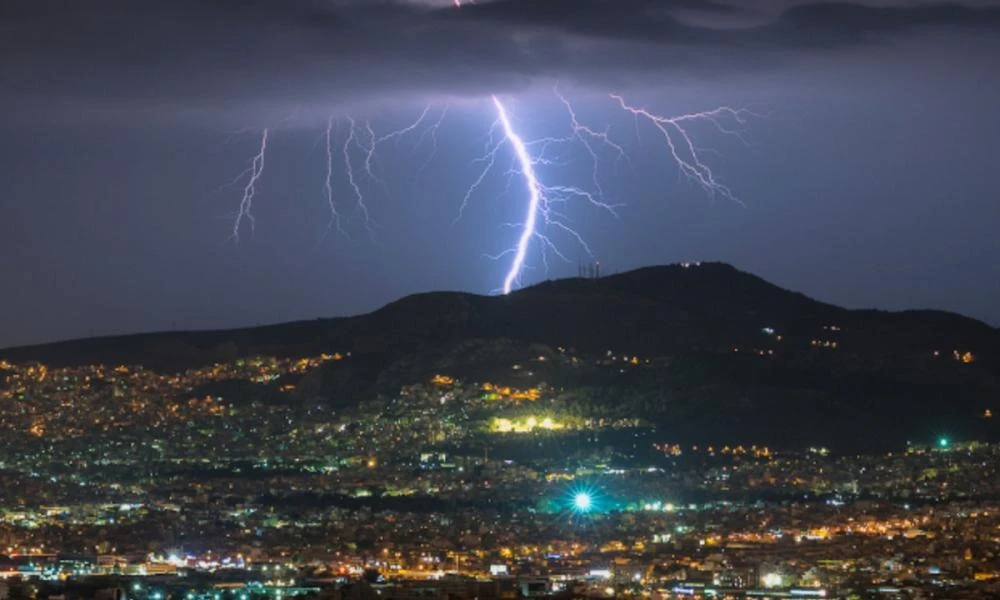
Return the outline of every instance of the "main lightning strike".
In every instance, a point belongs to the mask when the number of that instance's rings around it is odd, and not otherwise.
[[[482,185],[487,174],[493,170],[499,150],[506,143],[512,147],[517,168],[507,172],[522,176],[528,194],[527,211],[524,220],[515,226],[521,229],[516,244],[506,251],[492,258],[498,259],[506,255],[514,255],[500,291],[507,295],[518,284],[525,268],[531,240],[538,240],[542,245],[542,261],[547,266],[546,252],[550,251],[565,260],[564,256],[550,238],[541,231],[542,227],[553,226],[573,238],[588,254],[593,255],[588,245],[578,233],[566,223],[564,215],[553,210],[553,205],[565,203],[572,199],[582,199],[613,214],[616,207],[603,201],[603,193],[598,176],[600,157],[597,146],[601,145],[615,152],[619,160],[629,158],[623,147],[610,138],[608,130],[597,130],[581,123],[572,104],[556,89],[556,94],[570,116],[570,137],[550,137],[526,141],[517,133],[506,108],[496,95],[490,96],[498,116],[490,131],[487,153],[477,160],[487,165],[466,192],[459,210],[460,217],[470,198]],[[662,135],[669,153],[682,175],[698,184],[712,197],[720,196],[737,203],[743,204],[728,186],[721,182],[702,156],[706,152],[696,146],[687,127],[694,122],[708,122],[721,133],[735,137],[744,143],[748,142],[739,131],[726,126],[724,121],[744,125],[748,116],[760,116],[746,109],[736,109],[725,106],[708,111],[665,117],[628,104],[622,96],[610,95],[623,110],[652,124]],[[591,158],[593,168],[591,176],[594,192],[571,186],[546,185],[541,179],[536,167],[555,163],[544,155],[549,147],[574,142],[581,144]],[[499,128],[504,134],[498,141],[494,132]]]
[[[488,164],[467,192],[463,204],[463,208],[471,195],[480,185],[495,165],[497,154],[505,143],[512,147],[517,168],[507,173],[522,176],[529,198],[524,221],[517,225],[521,232],[514,246],[493,258],[499,258],[508,254],[514,255],[500,291],[508,295],[519,282],[525,266],[528,251],[532,238],[542,242],[542,259],[546,262],[546,251],[550,251],[564,260],[568,260],[551,239],[541,231],[539,225],[555,227],[571,237],[589,254],[594,254],[589,246],[578,232],[566,223],[565,216],[555,210],[556,205],[564,204],[573,199],[583,200],[614,215],[614,207],[604,202],[594,193],[574,186],[556,185],[546,185],[538,176],[535,166],[552,163],[544,155],[545,148],[554,143],[567,142],[569,139],[549,138],[526,141],[515,129],[505,106],[495,94],[491,98],[498,117],[491,130],[489,151],[481,160]],[[499,128],[503,134],[502,140],[494,141],[493,131]],[[543,149],[534,155],[529,148],[539,144]]]
[[[248,175],[248,180],[244,187],[243,194],[232,231],[231,239],[239,242],[242,223],[245,218],[249,222],[252,235],[255,228],[255,219],[252,213],[253,200],[256,194],[256,185],[263,172],[268,136],[268,128],[262,130],[259,152],[252,157],[250,166],[240,176]]]
[[[510,294],[514,283],[518,280],[525,261],[528,246],[537,229],[537,221],[543,194],[541,186],[535,173],[533,161],[522,138],[514,131],[505,107],[495,95],[491,97],[498,113],[498,118],[504,130],[505,135],[512,145],[521,168],[521,173],[525,179],[529,194],[529,200],[526,218],[522,231],[515,248],[513,262],[504,280],[502,289],[504,294]]]
[[[456,220],[460,219],[471,196],[483,182],[486,176],[494,167],[497,154],[505,140],[511,144],[520,170],[512,172],[522,175],[529,194],[529,199],[525,221],[520,224],[521,232],[515,247],[493,258],[513,253],[514,258],[504,279],[501,291],[505,295],[511,292],[515,284],[519,284],[527,256],[528,248],[533,237],[539,239],[543,245],[542,260],[546,261],[545,248],[550,249],[562,259],[567,259],[546,235],[541,233],[538,228],[539,216],[547,226],[554,226],[573,237],[589,255],[593,253],[580,234],[566,224],[552,208],[553,203],[566,202],[571,198],[581,198],[614,214],[614,207],[605,203],[590,192],[574,186],[546,186],[539,179],[535,170],[536,164],[552,164],[544,155],[547,146],[554,143],[566,143],[568,139],[544,138],[532,142],[543,146],[539,154],[533,156],[523,138],[515,131],[505,107],[496,94],[490,96],[498,116],[490,130],[490,140],[487,154],[479,160],[488,163],[477,179],[468,189],[462,201]],[[603,196],[597,175],[598,156],[587,138],[593,138],[617,150],[620,157],[624,156],[624,150],[609,139],[607,132],[597,132],[580,124],[570,103],[556,91],[570,114],[573,138],[582,143],[593,159],[593,170],[592,179],[598,195]],[[503,128],[504,140],[495,143],[494,132],[499,124]],[[456,8],[462,8],[463,0],[453,0]],[[464,0],[471,5],[475,0]]]

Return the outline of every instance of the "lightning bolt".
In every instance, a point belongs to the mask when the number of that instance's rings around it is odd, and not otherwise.
[[[519,285],[531,239],[536,238],[542,242],[542,260],[548,268],[546,249],[567,260],[550,238],[540,232],[538,226],[540,216],[545,225],[553,226],[567,233],[579,243],[590,256],[594,254],[579,233],[565,223],[561,214],[553,210],[553,205],[566,202],[572,198],[581,198],[614,214],[614,207],[601,201],[593,194],[575,186],[548,186],[542,183],[535,170],[536,165],[553,163],[544,153],[552,144],[567,143],[568,139],[546,138],[527,143],[514,129],[506,108],[495,93],[491,98],[497,113],[497,119],[490,128],[487,153],[477,161],[487,164],[463,197],[456,220],[460,219],[471,197],[480,186],[496,164],[497,154],[506,141],[512,146],[519,169],[511,169],[508,174],[520,174],[528,191],[529,199],[525,221],[520,224],[521,232],[514,247],[492,258],[498,259],[507,254],[514,255],[500,291],[505,295],[511,292],[515,284]],[[570,114],[573,138],[581,142],[593,158],[592,178],[597,194],[603,196],[597,174],[598,155],[591,144],[592,139],[617,149],[620,157],[624,155],[624,150],[608,138],[607,132],[598,132],[579,124],[571,104],[555,90]],[[495,134],[498,126],[503,130],[504,138],[497,142]],[[542,149],[533,156],[528,147],[539,145]],[[462,8],[463,0],[452,0],[456,8]],[[475,0],[465,0],[471,4]]]
[[[259,152],[252,157],[250,166],[238,176],[237,180],[248,175],[248,180],[244,187],[242,197],[232,231],[231,239],[238,242],[243,221],[245,219],[250,223],[251,236],[255,228],[255,219],[252,213],[253,201],[256,194],[256,185],[263,173],[268,136],[268,128],[262,130]]]
[[[403,127],[378,136],[370,122],[365,121],[363,128],[351,116],[345,117],[348,124],[346,137],[340,148],[340,154],[347,180],[347,185],[353,197],[355,207],[354,216],[359,215],[369,236],[373,237],[373,222],[361,183],[356,174],[352,150],[363,152],[363,168],[369,179],[385,186],[376,173],[376,156],[379,146],[390,141],[397,141],[420,128],[429,116],[431,108],[428,104],[415,121]],[[252,210],[258,182],[263,172],[269,131],[266,127],[261,132],[260,149],[251,159],[249,167],[239,174],[229,185],[237,183],[246,178],[242,196],[230,238],[238,243],[245,221],[249,222],[250,230],[254,232],[255,220]],[[323,138],[326,160],[326,168],[323,190],[329,214],[327,231],[334,229],[346,235],[342,225],[343,220],[335,198],[334,183],[334,154],[336,121],[332,114],[327,120]],[[426,129],[417,142],[418,147],[429,134],[432,143],[431,156],[427,160],[427,165],[437,148],[437,132],[447,113],[447,106],[441,113],[437,121]]]
[[[332,183],[334,158],[333,153],[333,141],[334,119],[332,116],[328,118],[325,133],[325,148],[327,163],[326,175],[324,185],[324,190],[330,215],[327,227],[327,232],[334,227],[343,234],[340,215],[335,203]]]
[[[414,122],[400,129],[392,131],[380,137],[376,138],[375,145],[377,145],[394,139],[398,139],[416,130],[427,118],[431,110],[431,106],[427,105],[418,117]]]
[[[365,153],[364,165],[366,173],[370,179],[380,184],[385,188],[385,183],[375,174],[376,156],[379,146],[394,139],[397,143],[400,139],[418,129],[428,117],[432,106],[428,105],[414,122],[399,129],[391,131],[381,136],[377,136],[370,122],[365,123],[365,140],[363,144],[359,143],[362,147]],[[428,130],[434,130],[437,126],[433,126]],[[417,141],[418,145],[423,136]]]
[[[583,200],[616,216],[615,206],[605,202],[598,171],[601,160],[598,145],[611,149],[619,160],[629,158],[624,148],[610,137],[609,127],[599,131],[581,122],[572,104],[557,88],[553,90],[569,115],[570,136],[561,138],[548,137],[527,141],[518,133],[503,102],[495,94],[490,97],[497,116],[489,130],[485,155],[475,160],[485,166],[463,196],[456,221],[461,218],[470,200],[495,168],[500,151],[505,146],[511,146],[513,166],[507,171],[509,189],[512,176],[519,176],[529,197],[523,222],[507,225],[521,229],[513,247],[491,258],[513,257],[499,291],[506,295],[520,284],[532,240],[540,241],[542,261],[548,269],[548,251],[567,260],[554,242],[543,232],[550,226],[573,238],[591,257],[594,253],[581,235],[567,223],[567,217],[555,209],[573,200]],[[751,111],[724,106],[712,110],[667,117],[630,104],[620,95],[610,94],[621,109],[631,114],[636,122],[636,134],[640,119],[647,121],[659,131],[680,174],[699,185],[712,197],[720,196],[742,204],[729,187],[720,181],[701,155],[706,152],[695,145],[687,125],[699,121],[710,122],[720,133],[735,136],[746,145],[746,140],[738,130],[731,129],[722,121],[731,120],[742,126]],[[420,128],[429,115],[431,107],[426,106],[416,120],[406,126],[379,136],[368,120],[362,129],[352,117],[347,116],[347,133],[341,151],[348,186],[353,194],[356,214],[360,214],[370,237],[373,233],[369,208],[354,168],[352,148],[363,153],[363,169],[369,180],[386,186],[376,173],[377,153],[380,145],[400,139]],[[546,154],[550,148],[572,142],[578,143],[591,156],[593,192],[572,185],[548,185],[539,177],[536,166],[558,164]],[[233,230],[233,238],[238,240],[243,218],[249,220],[252,232],[255,224],[252,209],[257,183],[263,171],[268,131],[263,129],[260,151],[253,158],[250,166],[237,180],[249,174]],[[333,140],[334,120],[332,116],[327,121],[324,140],[327,160],[324,192],[330,215],[328,230],[335,227],[342,233],[341,216],[334,198],[333,182],[334,162]],[[432,143],[430,154],[417,172],[422,172],[437,151],[437,133],[447,113],[447,105],[435,123],[425,129],[414,146],[415,151],[429,135]],[[455,9],[463,7],[463,0],[452,0]]]
[[[518,131],[504,102],[496,95],[490,96],[496,117],[487,134],[485,154],[472,162],[485,165],[463,196],[456,221],[460,219],[472,197],[496,168],[505,147],[511,150],[511,165],[505,172],[508,190],[513,180],[520,178],[528,198],[522,222],[504,224],[519,230],[516,242],[512,247],[490,258],[513,257],[498,292],[508,294],[520,284],[533,240],[540,244],[540,258],[547,270],[549,253],[569,261],[547,232],[554,231],[570,238],[590,256],[594,253],[561,208],[571,202],[586,202],[615,216],[617,205],[605,202],[598,171],[602,156],[611,151],[620,160],[629,158],[624,147],[611,138],[609,128],[596,129],[582,123],[572,104],[557,88],[555,93],[568,115],[569,134],[564,137],[545,137],[527,140]],[[703,156],[706,152],[695,144],[690,126],[699,122],[709,123],[720,133],[735,137],[747,145],[747,141],[737,126],[743,126],[750,116],[761,116],[746,109],[723,106],[712,110],[667,117],[628,103],[623,96],[612,94],[611,98],[638,123],[646,121],[661,134],[670,157],[682,175],[699,186],[712,197],[721,197],[742,204],[731,189],[718,178]],[[356,164],[360,165],[369,180],[384,185],[377,173],[378,148],[391,141],[398,143],[404,137],[424,128],[412,149],[417,150],[429,136],[431,143],[430,153],[418,173],[428,165],[437,149],[437,133],[447,115],[448,107],[442,109],[436,121],[426,126],[433,108],[426,106],[416,119],[404,127],[379,135],[369,121],[359,122],[346,115],[347,133],[339,149],[349,191],[353,198],[355,216],[360,215],[363,225],[373,239],[373,222]],[[562,164],[549,153],[565,144],[577,144],[590,156],[592,190],[576,186],[547,184],[539,174],[538,167]],[[254,232],[253,203],[265,162],[269,129],[261,130],[260,146],[247,169],[233,181],[246,181],[231,237],[238,241],[245,220]],[[332,116],[327,119],[324,138],[327,163],[323,188],[329,214],[328,231],[334,228],[343,233],[341,212],[335,199],[334,178],[336,119]]]
[[[529,200],[527,213],[521,234],[515,247],[515,255],[510,268],[503,282],[502,290],[504,294],[509,294],[515,282],[519,280],[531,238],[537,233],[537,220],[543,197],[543,191],[534,169],[534,163],[523,140],[514,130],[505,107],[495,94],[492,99],[497,111],[499,120],[503,128],[506,137],[512,145],[529,193]]]
[[[485,166],[464,194],[455,221],[460,220],[472,197],[495,169],[502,149],[508,145],[512,151],[511,166],[505,173],[509,190],[513,180],[519,177],[529,197],[523,222],[505,224],[519,230],[516,243],[491,259],[513,255],[499,291],[506,295],[520,284],[532,241],[539,241],[541,259],[547,269],[549,252],[569,262],[546,232],[551,228],[571,238],[592,257],[592,249],[559,209],[573,201],[584,201],[615,216],[616,205],[606,203],[598,172],[605,151],[612,151],[619,160],[630,160],[624,148],[610,137],[610,128],[595,129],[581,122],[573,105],[556,87],[554,91],[569,116],[569,135],[565,137],[548,137],[526,140],[516,129],[507,108],[497,95],[490,96],[497,116],[488,132],[485,154],[473,161]],[[649,122],[661,134],[668,152],[680,174],[698,185],[713,198],[720,196],[743,205],[732,190],[718,178],[702,155],[711,151],[699,148],[694,142],[689,126],[699,122],[708,122],[720,133],[748,142],[739,129],[730,128],[727,123],[745,124],[749,116],[761,116],[746,109],[723,106],[711,110],[667,117],[630,104],[621,95],[609,94],[621,109],[632,115],[639,136],[639,121]],[[429,104],[412,123],[379,136],[369,120],[362,125],[347,115],[347,133],[340,150],[348,188],[353,197],[355,216],[360,215],[365,228],[373,239],[373,222],[354,160],[360,154],[362,167],[368,179],[389,190],[378,174],[378,150],[384,143],[397,142],[421,128],[432,112]],[[590,157],[592,191],[577,186],[545,184],[536,167],[562,164],[548,152],[567,144],[581,145]],[[263,172],[268,136],[267,128],[262,130],[259,151],[251,159],[250,166],[234,180],[234,184],[247,178],[231,237],[237,241],[245,219],[254,232],[255,220],[252,212],[257,184]],[[328,231],[334,228],[343,233],[341,212],[338,208],[334,190],[335,118],[331,116],[327,119],[324,139],[327,164],[323,188],[329,212]],[[424,128],[411,150],[418,150],[429,136],[431,143],[430,153],[416,173],[422,173],[437,152],[437,134],[448,112],[446,105],[435,122]],[[456,9],[475,2],[471,0],[451,0]]]
[[[416,172],[422,174],[431,163],[436,155],[438,148],[437,134],[448,113],[450,107],[446,104],[435,123],[431,125],[421,134],[413,148],[415,150],[423,145],[425,139],[430,138],[430,150],[427,156]]]
[[[609,147],[616,152],[618,159],[629,159],[623,147],[611,140],[609,136],[609,129],[598,131],[580,123],[575,110],[569,100],[559,92],[557,87],[554,92],[564,106],[570,117],[570,122],[573,135],[587,151],[591,158],[593,167],[592,172],[592,181],[596,190],[603,196],[603,190],[599,182],[598,173],[599,158],[595,143]]]
[[[507,255],[514,255],[500,290],[504,294],[509,294],[520,281],[532,239],[538,240],[542,245],[542,261],[547,265],[547,252],[551,252],[563,260],[568,260],[551,238],[544,233],[543,229],[553,227],[575,240],[589,255],[593,255],[592,250],[579,233],[567,223],[568,219],[556,208],[573,200],[583,200],[614,215],[614,206],[603,202],[597,194],[575,186],[545,184],[538,174],[535,166],[553,164],[552,160],[545,156],[545,150],[555,143],[567,142],[568,138],[543,138],[527,141],[516,131],[507,109],[497,95],[491,97],[498,118],[490,130],[487,154],[477,160],[487,163],[477,179],[468,190],[463,201],[463,207],[493,169],[496,163],[499,151],[507,144],[512,148],[514,166],[506,174],[520,176],[528,193],[528,204],[523,222],[511,225],[521,229],[515,246],[491,258],[498,259]],[[496,130],[503,132],[498,141]],[[538,152],[531,150],[539,146]]]
[[[356,134],[357,124],[355,120],[351,117],[347,117],[348,125],[348,134],[342,147],[343,162],[345,166],[348,184],[353,192],[355,200],[355,214],[361,213],[364,225],[370,237],[373,236],[370,214],[364,195],[357,180],[351,159],[351,149],[352,145],[360,145]]]
[[[605,202],[598,175],[602,147],[614,152],[618,159],[629,160],[625,149],[611,138],[609,129],[598,130],[581,123],[572,104],[558,89],[554,91],[569,115],[570,136],[566,137],[548,137],[527,141],[516,131],[506,107],[496,95],[490,96],[498,117],[489,131],[486,154],[475,161],[485,163],[484,168],[466,192],[459,209],[459,219],[469,201],[495,167],[500,150],[507,144],[512,148],[515,166],[507,174],[520,176],[529,197],[523,222],[508,225],[521,229],[516,244],[509,249],[490,258],[498,259],[512,254],[511,262],[499,292],[507,294],[520,284],[532,240],[540,241],[542,263],[548,268],[547,252],[567,260],[554,241],[543,232],[550,226],[569,236],[592,257],[593,252],[581,235],[568,224],[566,216],[555,209],[572,200],[583,200],[616,216],[615,205]],[[738,129],[731,128],[727,123],[745,124],[750,116],[761,116],[748,110],[723,106],[712,110],[667,117],[631,105],[621,96],[611,95],[621,108],[631,114],[638,122],[641,118],[652,124],[662,135],[668,152],[682,175],[699,185],[712,197],[722,197],[743,205],[732,190],[719,179],[703,158],[704,150],[695,145],[689,126],[698,122],[707,122],[721,133],[735,137],[747,145],[747,140]],[[536,167],[557,164],[545,154],[553,146],[577,142],[589,155],[593,166],[591,176],[593,193],[577,186],[545,184]]]
[[[623,97],[613,94],[609,96],[616,101],[622,109],[630,113],[637,119],[644,119],[653,125],[661,134],[672,158],[683,175],[700,186],[712,197],[721,196],[739,204],[743,205],[730,188],[719,181],[713,171],[702,159],[703,151],[695,145],[689,132],[684,126],[689,123],[699,121],[709,122],[721,133],[734,136],[746,143],[746,139],[737,131],[727,128],[721,119],[728,118],[741,125],[745,123],[748,116],[760,116],[746,109],[736,109],[726,106],[707,111],[685,114],[673,117],[665,117],[627,103]]]
[[[473,163],[487,163],[477,178],[467,190],[459,207],[458,214],[453,222],[453,224],[458,222],[462,217],[470,199],[479,188],[493,169],[496,162],[496,156],[503,144],[503,140],[496,140],[496,129],[501,125],[497,119],[490,128],[488,135],[487,149],[486,154],[474,160]],[[494,103],[499,104],[499,102],[494,95]]]
[[[347,135],[341,148],[341,159],[344,165],[348,187],[354,199],[355,215],[360,215],[363,224],[370,237],[374,237],[373,222],[365,195],[352,156],[352,151],[359,152],[363,155],[360,166],[369,180],[380,185],[388,191],[386,184],[377,174],[377,160],[378,150],[381,145],[391,141],[395,142],[419,129],[428,118],[432,108],[428,104],[415,121],[399,129],[381,135],[377,135],[370,121],[365,121],[363,126],[350,116],[345,117],[347,124]],[[342,234],[341,217],[334,200],[332,183],[334,159],[332,145],[334,121],[331,116],[327,122],[325,137],[326,146],[327,168],[324,190],[331,216],[329,227],[335,226]],[[417,141],[418,146],[429,132],[433,145],[432,152],[437,150],[436,133],[447,112],[445,108],[438,120],[424,131]]]

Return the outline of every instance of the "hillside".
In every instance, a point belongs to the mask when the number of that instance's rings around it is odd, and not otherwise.
[[[885,312],[845,310],[781,288],[722,263],[707,263],[691,268],[675,265],[645,268],[595,280],[570,279],[546,282],[505,296],[490,297],[451,292],[428,293],[406,297],[369,314],[356,317],[321,319],[234,330],[154,333],[84,339],[0,350],[0,357],[15,362],[36,361],[63,366],[93,363],[143,364],[158,369],[181,369],[252,354],[295,356],[348,348],[356,354],[399,357],[420,349],[472,338],[503,338],[570,347],[591,353],[611,349],[648,354],[667,354],[697,350],[718,350],[756,342],[763,327],[773,328],[791,339],[811,339],[820,335],[825,325],[840,326],[842,346],[856,352],[890,352],[904,354],[974,348],[984,358],[997,356],[1000,351],[1000,332],[980,322],[950,313],[934,311]]]
[[[468,381],[490,381],[513,386],[543,385],[559,392],[550,401],[564,411],[585,417],[638,418],[679,439],[701,440],[710,432],[721,441],[770,441],[775,444],[826,443],[897,446],[909,439],[931,439],[941,431],[974,438],[996,438],[996,427],[984,415],[1000,395],[1000,332],[978,321],[939,311],[852,311],[813,300],[723,264],[650,267],[597,280],[573,279],[547,282],[506,296],[489,297],[458,293],[427,293],[404,298],[367,315],[226,331],[158,333],[80,340],[0,351],[0,358],[15,362],[39,361],[54,366],[105,364],[143,365],[161,372],[173,372],[251,356],[298,357],[349,351],[351,360],[327,364],[302,378],[262,385],[243,380],[222,381],[193,391],[229,399],[325,405],[349,410],[375,398],[392,399],[402,387],[427,381],[439,372]],[[640,366],[626,369],[622,362],[636,359]],[[278,395],[279,384],[295,391]]]

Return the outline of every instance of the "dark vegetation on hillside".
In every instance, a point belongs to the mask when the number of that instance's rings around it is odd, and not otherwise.
[[[647,268],[597,280],[570,279],[544,283],[501,298],[457,293],[428,293],[404,298],[368,315],[292,323],[228,331],[158,333],[80,340],[0,351],[0,357],[14,361],[42,361],[53,365],[139,363],[158,370],[175,370],[252,355],[303,356],[335,351],[352,352],[352,360],[324,366],[299,381],[296,396],[307,402],[322,396],[339,405],[350,404],[444,372],[467,379],[516,382],[528,374],[511,370],[511,364],[532,356],[634,356],[652,360],[650,368],[625,369],[567,366],[557,360],[531,367],[531,379],[571,391],[563,409],[589,415],[636,416],[656,425],[664,438],[703,440],[717,430],[719,440],[786,443],[830,443],[838,447],[893,445],[909,440],[925,442],[941,432],[980,438],[995,436],[995,425],[983,416],[985,409],[1000,410],[1000,331],[972,319],[939,311],[886,312],[846,310],[780,288],[725,264],[712,263],[688,268],[679,265]],[[235,382],[218,384],[230,396],[252,394],[265,400],[270,390]],[[973,354],[971,364],[955,359],[954,352]]]

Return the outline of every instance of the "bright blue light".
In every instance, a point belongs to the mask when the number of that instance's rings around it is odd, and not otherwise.
[[[575,509],[581,512],[586,512],[590,510],[592,506],[592,498],[590,494],[583,492],[575,494],[574,501],[574,505]]]

